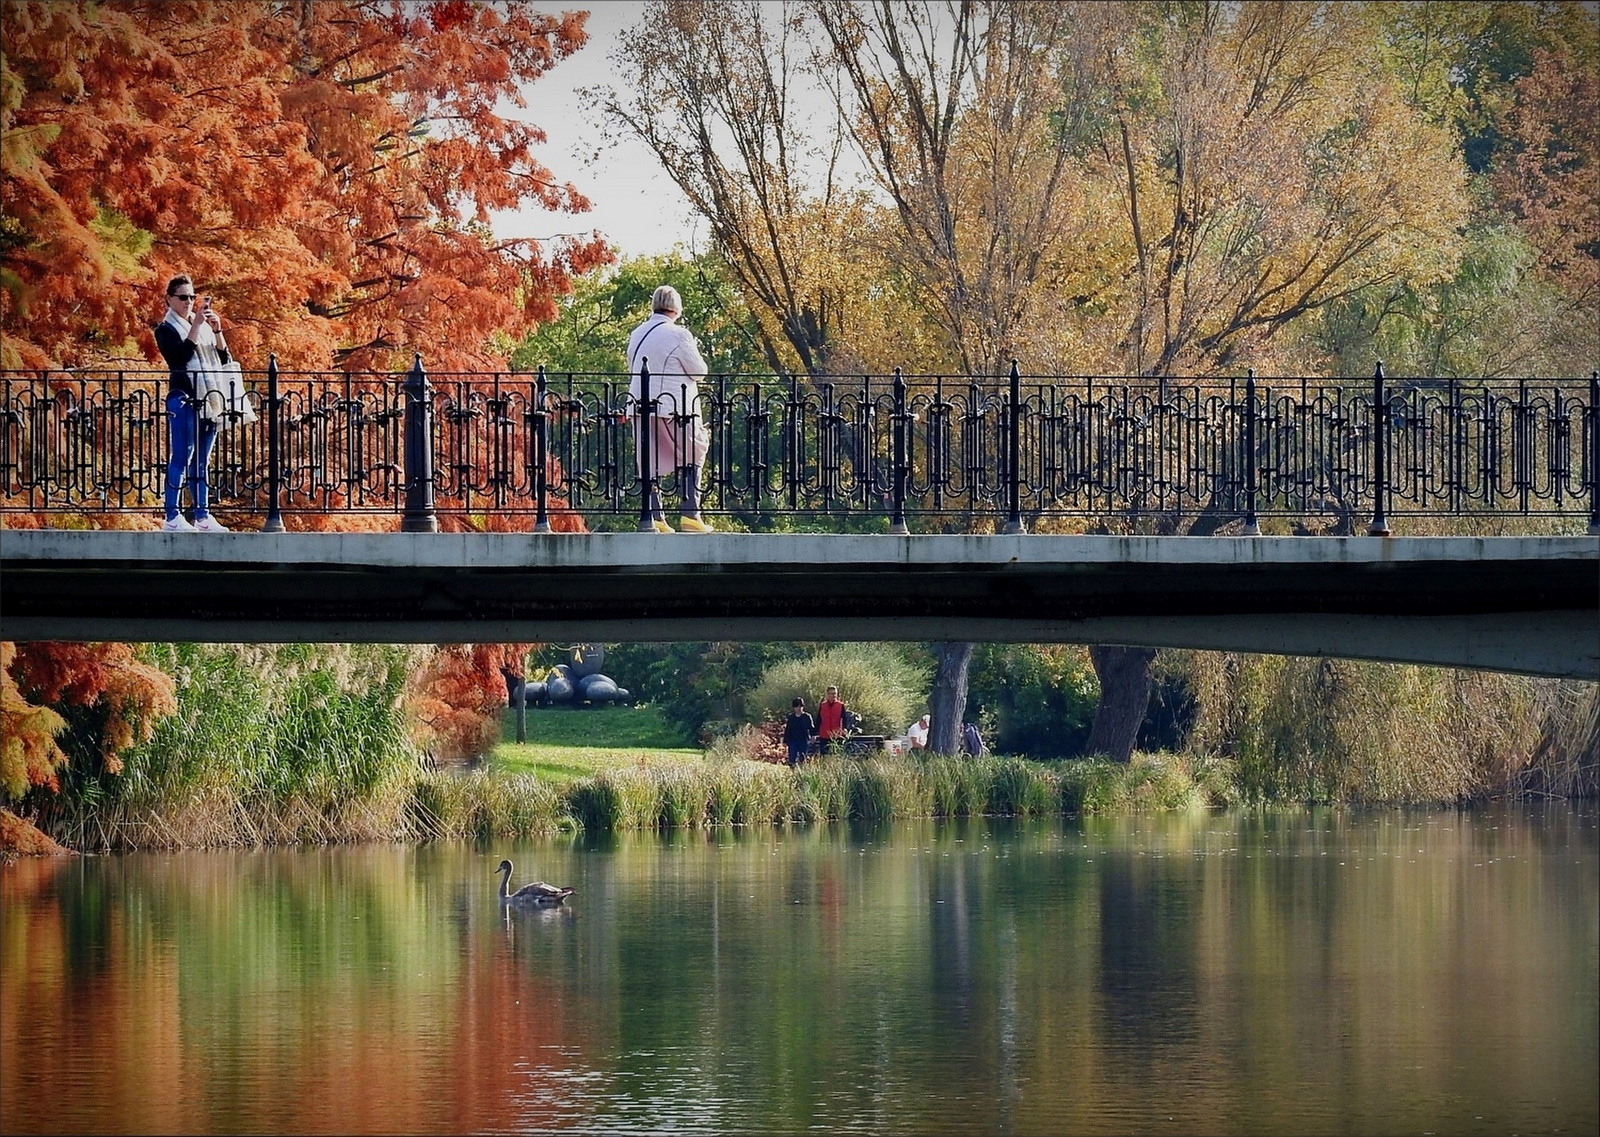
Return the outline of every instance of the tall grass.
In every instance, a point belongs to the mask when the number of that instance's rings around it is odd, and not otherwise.
[[[80,848],[197,845],[238,845],[379,838],[392,835],[396,818],[403,814],[420,764],[396,707],[415,652],[411,648],[367,645],[190,645],[147,645],[145,655],[176,680],[179,712],[159,722],[151,739],[125,752],[121,774],[111,774],[91,755],[75,754],[62,794],[43,803],[40,820],[68,844]]]
[[[81,816],[64,834],[84,847],[118,848],[313,843],[357,840],[514,839],[576,827],[591,832],[891,820],[935,816],[1016,815],[1188,808],[1221,802],[1192,776],[1182,758],[1137,756],[1128,766],[1104,762],[1040,763],[1017,759],[881,756],[860,760],[832,756],[796,768],[739,760],[620,767],[566,783],[530,774],[418,769],[363,796],[343,799],[335,806],[299,793],[274,799],[251,799],[220,789],[156,803],[117,802]]]

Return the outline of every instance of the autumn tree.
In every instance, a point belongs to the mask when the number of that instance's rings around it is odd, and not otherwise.
[[[7,365],[92,362],[136,352],[156,359],[148,325],[160,312],[165,279],[186,270],[217,296],[238,354],[257,367],[275,350],[285,366],[389,368],[421,350],[436,367],[494,362],[494,332],[515,334],[555,314],[554,298],[569,288],[571,276],[611,256],[599,237],[544,244],[491,237],[488,212],[530,202],[582,212],[588,201],[533,157],[543,133],[503,112],[524,105],[522,88],[583,45],[585,13],[545,16],[528,8],[443,0],[404,4],[367,0],[300,0],[294,3],[141,2],[101,3],[24,0],[4,6],[0,110],[5,228],[0,234],[0,316]]]
[[[1303,329],[1327,357],[1308,356],[1308,364],[1347,374],[1382,357],[1394,373],[1442,376],[1581,374],[1592,368],[1600,318],[1593,302],[1597,263],[1594,75],[1600,64],[1600,24],[1578,4],[1374,4],[1365,9],[1402,98],[1429,121],[1458,135],[1466,169],[1478,182],[1469,220],[1459,236],[1461,254],[1455,275],[1435,282],[1399,280],[1359,291],[1327,308],[1321,320]]]
[[[10,806],[36,788],[60,792],[60,773],[71,759],[56,741],[68,725],[63,713],[75,708],[89,710],[95,716],[93,750],[106,772],[117,773],[122,769],[121,751],[150,738],[157,722],[177,709],[173,679],[139,658],[129,645],[114,643],[71,643],[33,642],[20,645],[0,642],[0,803]],[[36,841],[27,827],[13,820],[7,822],[10,843]]]
[[[1002,374],[1012,358],[1029,352],[1029,331],[1055,310],[1067,270],[1067,248],[1087,238],[1079,224],[1086,216],[1072,162],[1093,122],[1099,54],[1075,7],[1051,3],[977,3],[915,5],[819,0],[809,7],[822,34],[824,65],[834,68],[833,95],[851,138],[898,223],[887,234],[896,263],[934,323],[946,334],[957,364],[968,374]],[[929,747],[942,754],[958,750],[972,643],[937,643]]]
[[[643,140],[710,229],[715,250],[728,266],[747,304],[761,322],[764,353],[772,370],[798,369],[810,376],[838,369],[834,357],[854,308],[852,290],[867,283],[850,270],[868,250],[860,238],[872,227],[870,203],[840,167],[845,141],[837,122],[817,115],[817,100],[806,98],[808,48],[797,4],[728,3],[709,0],[654,0],[634,28],[623,34],[616,56],[626,89],[596,92],[597,104],[615,129]]]
[[[440,646],[412,677],[404,708],[417,745],[437,761],[455,763],[475,759],[487,753],[499,739],[501,713],[507,702],[507,691],[501,668],[507,666],[520,673],[522,660],[537,644],[461,644]]]
[[[1600,79],[1596,76],[1597,53],[1591,43],[1586,60],[1574,52],[1536,51],[1532,72],[1515,82],[1517,100],[1506,116],[1505,146],[1491,180],[1499,200],[1504,203],[1539,251],[1539,270],[1560,286],[1570,300],[1573,317],[1583,320],[1589,345],[1600,343],[1600,326],[1596,325],[1597,302],[1600,298],[1600,198],[1595,189],[1600,180]]]

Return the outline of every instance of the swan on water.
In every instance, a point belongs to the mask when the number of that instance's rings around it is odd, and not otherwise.
[[[499,891],[500,900],[504,903],[550,905],[561,903],[575,891],[570,887],[557,887],[541,881],[527,884],[513,892],[508,888],[513,868],[511,860],[503,860],[494,872],[502,874]]]

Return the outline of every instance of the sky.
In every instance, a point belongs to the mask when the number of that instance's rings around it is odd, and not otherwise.
[[[598,119],[586,116],[577,96],[578,88],[614,83],[608,56],[619,32],[642,19],[643,4],[614,0],[593,0],[589,3],[548,4],[548,10],[588,8],[589,43],[526,88],[527,109],[509,112],[545,130],[549,141],[534,153],[562,182],[571,182],[592,201],[593,209],[585,214],[554,213],[536,207],[492,213],[491,223],[497,238],[550,237],[556,234],[600,232],[626,257],[662,254],[681,244],[686,251],[703,250],[710,240],[705,222],[696,223],[687,201],[643,143],[632,140],[606,146]]]

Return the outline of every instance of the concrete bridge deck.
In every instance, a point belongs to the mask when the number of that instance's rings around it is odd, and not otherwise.
[[[192,534],[0,530],[0,635],[7,639],[379,642],[762,640],[970,640],[982,642],[1102,642],[1376,659],[1600,680],[1600,539],[1591,537],[1367,538],[686,534]]]

